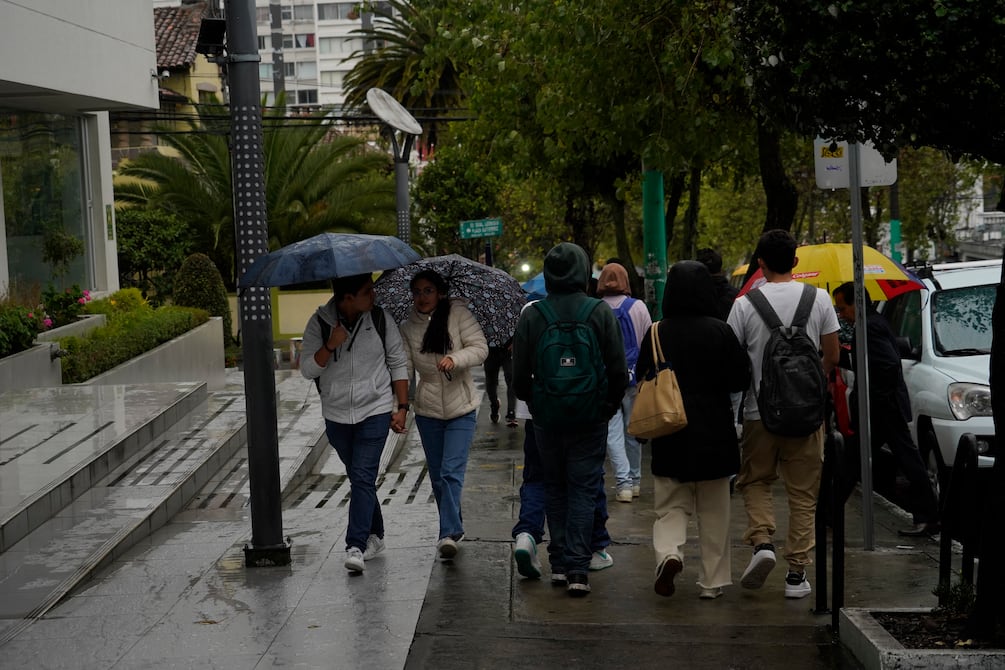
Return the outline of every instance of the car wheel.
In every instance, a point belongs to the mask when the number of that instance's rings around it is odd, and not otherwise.
[[[921,444],[919,446],[922,458],[925,464],[929,480],[935,492],[941,508],[943,497],[948,490],[951,471],[944,465],[936,436],[932,429],[928,428],[922,434]]]

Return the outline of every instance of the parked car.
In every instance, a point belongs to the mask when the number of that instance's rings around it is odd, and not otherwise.
[[[913,269],[925,286],[924,290],[901,294],[888,301],[881,309],[903,344],[902,366],[912,405],[912,434],[928,467],[933,483],[940,492],[946,489],[960,438],[964,433],[973,433],[977,439],[980,467],[992,467],[996,450],[989,381],[992,334],[992,317],[997,285],[1001,279],[1000,260],[939,264]]]

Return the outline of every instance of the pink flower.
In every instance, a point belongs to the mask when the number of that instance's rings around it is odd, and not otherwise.
[[[90,301],[91,297],[89,290],[83,290],[83,294],[86,299]]]
[[[28,313],[28,317],[29,319],[33,319],[35,318],[33,313],[31,312]]]
[[[46,318],[43,320],[43,324],[46,329],[51,328],[53,323],[51,318]]]
[[[82,297],[77,300],[77,302],[80,304],[85,304],[87,301],[88,300],[84,297]]]

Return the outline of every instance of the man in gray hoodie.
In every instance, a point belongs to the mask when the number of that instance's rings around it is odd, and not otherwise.
[[[352,572],[363,572],[364,562],[384,549],[384,524],[376,493],[376,482],[380,458],[389,429],[403,433],[409,408],[407,361],[398,329],[391,315],[385,311],[374,316],[374,291],[371,275],[367,274],[334,279],[333,297],[313,314],[305,327],[302,351],[314,353],[301,360],[301,372],[304,377],[317,380],[328,439],[346,468],[351,487],[346,545],[345,567]]]
[[[591,542],[596,491],[601,483],[607,440],[607,423],[620,406],[628,380],[621,329],[611,309],[604,302],[585,295],[591,272],[589,260],[583,248],[571,243],[560,243],[547,253],[543,267],[548,297],[523,311],[517,325],[513,348],[513,380],[517,397],[528,402],[544,473],[547,518],[550,536],[548,551],[554,585],[565,586],[570,596],[582,596],[589,593],[588,571],[592,555]],[[551,416],[535,396],[535,376],[542,377],[537,369],[539,348],[547,346],[548,320],[542,310],[542,302],[564,323],[582,323],[592,329],[600,355],[590,362],[594,375],[602,381],[598,388],[607,390],[595,402],[578,408],[588,410],[585,417]],[[560,365],[576,364],[577,359],[563,352]]]

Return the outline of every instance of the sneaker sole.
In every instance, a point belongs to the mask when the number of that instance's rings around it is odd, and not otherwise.
[[[553,574],[551,577],[551,582],[552,586],[561,587],[567,586],[568,582],[566,575],[562,574]]]
[[[758,589],[762,587],[771,571],[773,570],[776,562],[775,557],[763,559],[748,568],[741,578],[741,587],[748,589]]]
[[[785,591],[785,598],[790,599],[801,599],[811,594],[812,590],[811,586],[801,587],[802,586],[791,588],[787,584]]]
[[[361,563],[357,564],[353,562],[347,561],[344,564],[346,569],[352,572],[356,572],[360,573],[364,571],[365,566]]]
[[[517,564],[517,572],[524,577],[538,580],[541,576],[540,568],[534,565],[533,557],[529,551],[521,549],[517,549],[514,553],[514,557]]]
[[[596,572],[610,568],[613,566],[613,561],[614,560],[600,564],[591,563],[588,569],[592,572]]]
[[[440,557],[447,559],[453,558],[457,555],[458,551],[457,546],[448,544],[440,547],[439,552]]]
[[[582,597],[588,595],[591,590],[590,584],[574,583],[568,584],[567,591],[571,597]]]
[[[675,559],[668,559],[662,563],[658,572],[654,586],[654,591],[659,595],[666,597],[672,596],[675,592],[674,578],[682,571],[682,566],[681,562]]]

